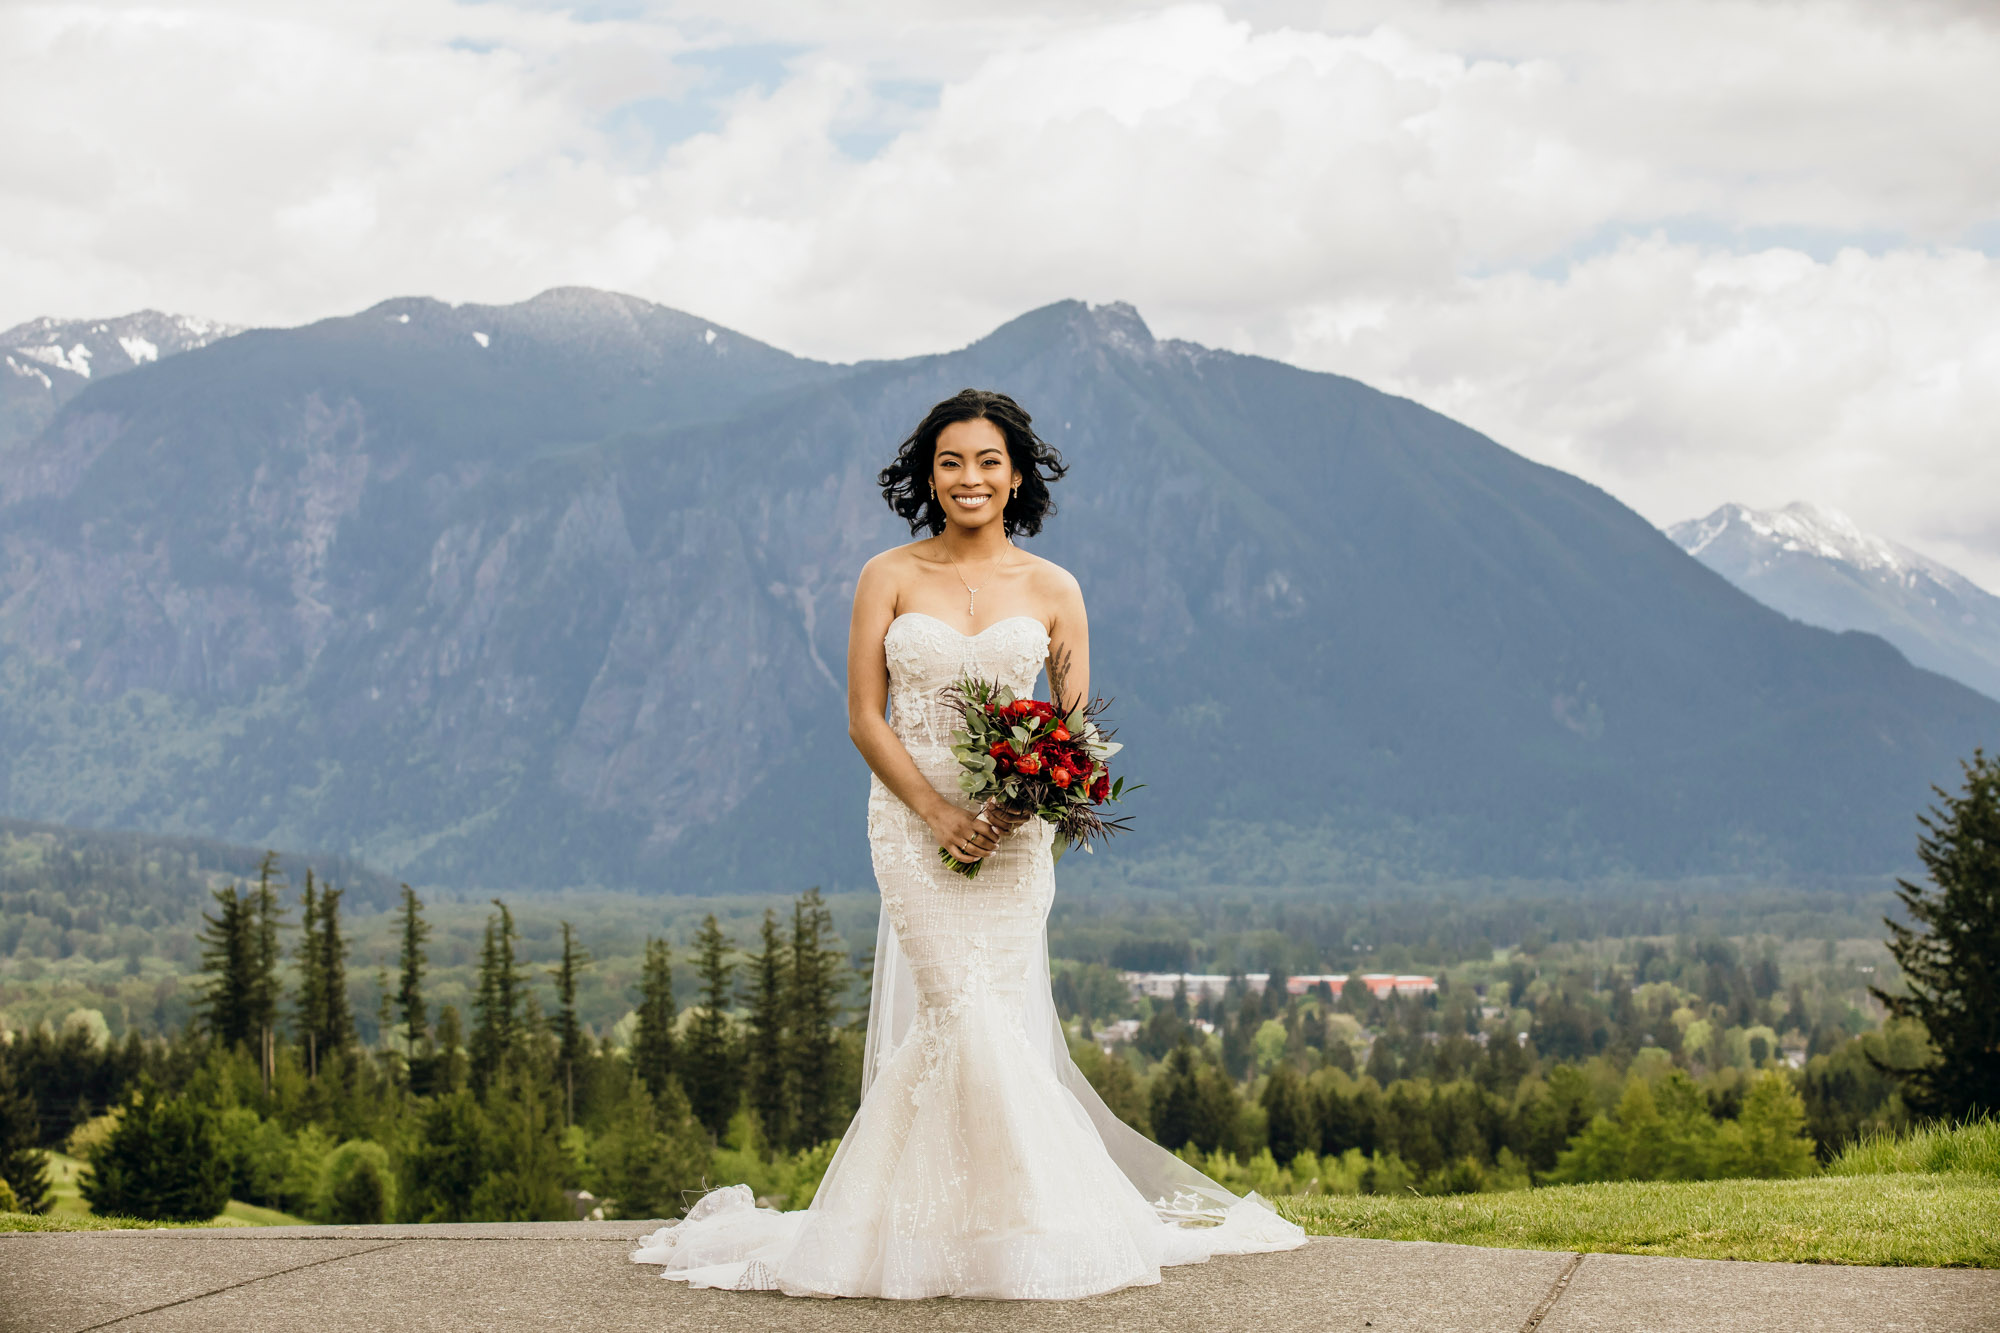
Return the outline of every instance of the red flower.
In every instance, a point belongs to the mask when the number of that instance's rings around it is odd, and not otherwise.
[[[1110,779],[1108,769],[1099,772],[1090,792],[1091,800],[1095,803],[1101,803],[1108,799],[1110,790]]]
[[[1060,788],[1066,788],[1071,784],[1073,773],[1067,768],[1059,766],[1053,770],[1051,777],[1056,786]]]
[[[1072,738],[1065,726],[1060,723],[1058,723],[1051,734],[1053,739],[1057,741],[1068,741]]]
[[[1042,759],[1037,755],[1032,753],[1019,759],[1016,765],[1019,772],[1032,776],[1040,772],[1042,765]]]
[[[1010,743],[1004,739],[993,744],[988,752],[991,757],[998,759],[1012,757],[1013,752]]]

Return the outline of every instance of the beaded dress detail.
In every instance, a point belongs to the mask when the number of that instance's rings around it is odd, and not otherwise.
[[[1304,1234],[1254,1196],[1241,1200],[1116,1120],[1070,1061],[1052,1007],[1045,926],[1054,893],[1051,826],[1035,819],[1004,839],[973,880],[944,867],[928,824],[872,777],[867,825],[882,905],[861,1104],[809,1209],[786,1213],[757,1207],[746,1185],[705,1194],[683,1220],[654,1232],[631,1257],[694,1285],[829,1296],[1070,1299],[1158,1281],[1160,1267],[1222,1254],[1295,1248]],[[963,805],[948,739],[957,719],[939,692],[966,675],[996,680],[1020,695],[1031,694],[1050,646],[1044,625],[1029,616],[1006,619],[968,636],[925,614],[898,616],[885,635],[892,728],[932,786]]]

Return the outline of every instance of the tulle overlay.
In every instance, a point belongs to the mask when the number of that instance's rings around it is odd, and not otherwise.
[[[1068,1299],[1159,1281],[1159,1268],[1221,1254],[1295,1248],[1304,1234],[1255,1197],[1238,1199],[1113,1118],[1070,1061],[1055,1024],[1047,966],[1046,921],[1054,890],[1050,827],[1037,820],[1004,840],[976,879],[966,880],[941,864],[928,825],[878,782],[872,781],[867,824],[883,903],[862,1102],[809,1209],[787,1213],[757,1207],[746,1185],[717,1190],[699,1200],[685,1218],[650,1235],[632,1257],[693,1285],[828,1296]],[[947,746],[953,719],[936,692],[967,673],[997,679],[1019,693],[1030,692],[1048,649],[1046,630],[1033,618],[1010,618],[969,637],[925,615],[895,620],[885,641],[890,672],[892,726],[935,788],[958,800],[957,767]]]

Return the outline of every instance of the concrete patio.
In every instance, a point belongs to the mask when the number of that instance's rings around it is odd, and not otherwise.
[[[1220,1333],[1366,1329],[1415,1333],[1640,1333],[1806,1331],[2000,1330],[2000,1272],[1787,1265],[1507,1250],[1370,1240],[1318,1239],[1296,1253],[1231,1258],[1168,1271],[1161,1285],[1067,1304],[791,1300],[774,1294],[689,1291],[626,1259],[647,1222],[495,1225],[283,1228],[0,1235],[0,1332],[79,1333],[100,1329],[346,1333],[548,1329],[720,1333],[781,1328],[793,1333],[851,1330],[1185,1330]]]

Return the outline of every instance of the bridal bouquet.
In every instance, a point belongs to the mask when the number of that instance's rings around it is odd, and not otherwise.
[[[1095,807],[1121,799],[1126,782],[1110,777],[1108,761],[1121,747],[1098,721],[1107,700],[1063,704],[1060,663],[1051,674],[1053,702],[1015,697],[1011,691],[986,679],[966,678],[943,691],[944,700],[961,714],[964,725],[949,736],[962,770],[959,785],[969,799],[1044,819],[1057,830],[1056,858],[1072,844],[1089,852],[1091,839],[1106,838],[1129,827],[1123,818],[1103,818]],[[976,877],[983,862],[960,862],[942,847],[938,855],[948,867],[969,878]]]

